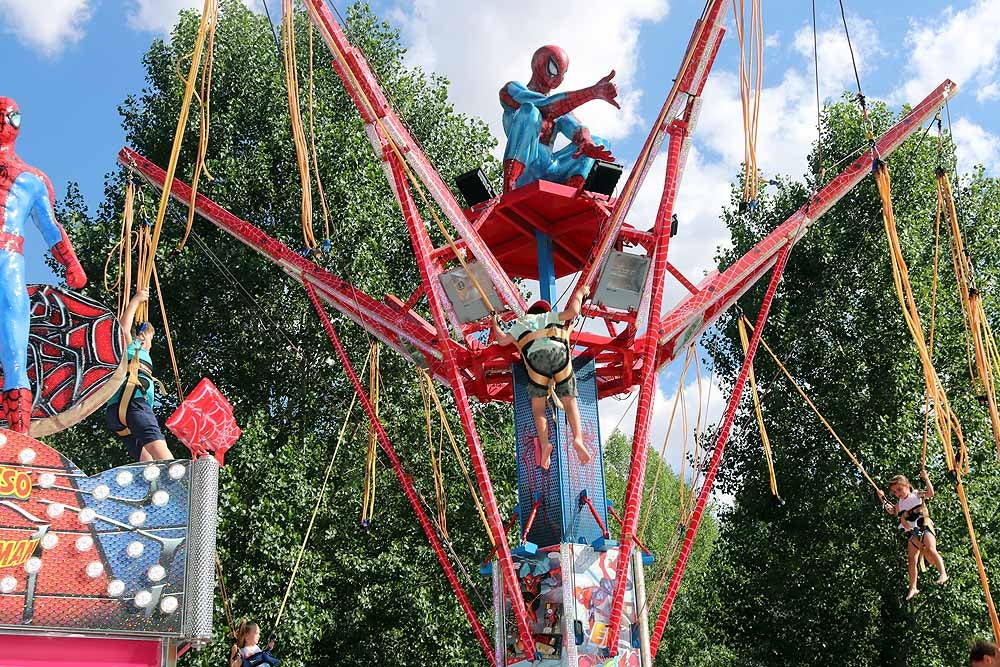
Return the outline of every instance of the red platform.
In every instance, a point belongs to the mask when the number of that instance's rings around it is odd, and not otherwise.
[[[610,216],[614,202],[588,192],[581,192],[572,187],[547,181],[535,181],[465,213],[482,238],[509,276],[519,278],[538,279],[538,266],[536,232],[541,232],[552,238],[555,275],[560,277],[578,272],[592,251],[601,230]],[[652,236],[625,225],[619,240],[640,244],[652,243]]]

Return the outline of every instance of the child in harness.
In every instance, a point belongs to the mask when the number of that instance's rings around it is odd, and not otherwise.
[[[918,561],[922,555],[939,571],[938,584],[944,584],[949,578],[942,559],[936,548],[936,539],[933,522],[928,515],[926,501],[934,497],[935,493],[926,471],[922,469],[920,476],[926,487],[923,491],[915,490],[906,476],[897,475],[890,480],[889,490],[899,501],[894,505],[888,502],[884,493],[880,489],[879,496],[887,513],[899,517],[899,525],[908,539],[908,564],[909,590],[905,599],[909,601],[920,592],[917,587]]]
[[[540,447],[539,465],[547,471],[551,461],[552,445],[549,438],[546,410],[547,399],[551,395],[561,403],[573,436],[572,444],[581,464],[588,464],[593,456],[584,444],[577,400],[576,380],[572,364],[572,353],[570,341],[571,321],[579,316],[583,301],[591,292],[586,285],[575,292],[564,310],[555,313],[548,302],[541,300],[533,304],[523,316],[516,319],[506,334],[501,330],[497,321],[492,322],[497,341],[499,345],[517,344],[529,380],[527,390],[531,400],[532,412]]]
[[[274,646],[273,638],[268,643],[265,649],[261,649],[258,644],[260,633],[259,625],[255,623],[244,620],[240,624],[237,630],[237,642],[231,649],[230,667],[257,667],[261,665],[269,665],[273,667],[280,665],[280,660],[274,657],[270,652]]]
[[[154,384],[156,380],[152,373],[152,362],[149,352],[154,336],[153,326],[148,322],[141,323],[136,329],[135,338],[130,333],[139,305],[149,299],[149,289],[140,289],[130,300],[120,321],[127,345],[128,365],[128,376],[116,395],[107,403],[105,419],[106,426],[117,435],[126,448],[133,461],[167,460],[173,457],[167,445],[152,408],[155,400]]]

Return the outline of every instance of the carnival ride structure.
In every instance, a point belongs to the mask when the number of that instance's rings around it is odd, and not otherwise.
[[[701,106],[703,91],[722,39],[728,0],[710,0],[695,27],[674,83],[618,197],[612,198],[541,180],[463,210],[392,107],[361,52],[351,44],[324,0],[306,0],[309,17],[333,54],[333,66],[364,121],[366,132],[400,206],[421,275],[421,285],[407,297],[368,295],[175,179],[176,153],[166,172],[127,147],[118,156],[122,165],[181,202],[191,202],[198,214],[272,261],[304,287],[368,418],[490,664],[536,663],[582,665],[620,656],[621,664],[652,664],[687,563],[781,276],[792,249],[816,221],[937,112],[958,88],[945,80],[896,125],[876,139],[846,169],[813,192],[807,203],[726,270],[712,273],[695,285],[669,259],[675,200]],[[483,569],[494,576],[496,637],[489,639],[431,522],[341,343],[324,304],[332,307],[453,391],[497,561]],[[638,529],[657,373],[712,325],[739,297],[770,273],[768,284],[692,510],[666,593],[652,629],[648,628]],[[551,470],[537,466],[522,373],[516,353],[484,339],[491,315],[508,320],[523,314],[526,306],[515,279],[538,279],[542,296],[555,302],[555,279],[576,274],[576,287],[588,286],[596,297],[582,313],[608,331],[577,330],[572,339],[588,445],[596,457],[582,466],[567,445],[566,427],[553,410],[551,427],[557,446]],[[471,400],[514,402],[517,444],[520,531],[513,549],[493,489],[473,415]],[[638,405],[620,535],[612,540],[605,497],[597,413],[598,400],[636,391]],[[666,172],[655,220],[647,232],[623,222],[666,140]],[[667,276],[677,280],[689,294],[664,313]],[[419,207],[425,206],[447,242],[436,247]],[[573,586],[589,576],[592,586]],[[623,274],[633,284],[621,290]]]

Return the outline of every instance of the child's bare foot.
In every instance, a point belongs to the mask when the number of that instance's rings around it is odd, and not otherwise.
[[[583,443],[582,438],[574,439],[573,446],[576,451],[579,460],[582,465],[586,465],[591,461],[592,457],[590,452]]]
[[[937,584],[942,585],[946,583],[949,579],[949,575],[945,572],[942,572],[936,582]]]
[[[552,445],[547,439],[540,445],[539,456],[539,463],[540,467],[547,471],[550,467],[551,461],[551,456],[553,449]]]
[[[920,591],[916,588],[911,588],[905,598],[906,601],[909,601],[913,599],[919,592]]]

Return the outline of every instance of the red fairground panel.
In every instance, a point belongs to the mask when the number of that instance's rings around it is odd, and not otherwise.
[[[125,377],[124,340],[116,315],[99,303],[75,293],[63,291],[50,285],[29,285],[31,323],[30,327],[27,371],[34,395],[31,435],[38,437],[60,431],[80,421],[102,406],[118,389]],[[6,421],[0,413],[0,427],[6,427]]]
[[[139,639],[93,638],[74,636],[54,636],[8,635],[3,638],[1,664],[6,667],[158,667],[173,664],[170,659],[176,650],[159,640]]]
[[[467,214],[474,223],[478,232],[510,277],[538,279],[538,266],[536,232],[541,232],[552,238],[555,275],[561,277],[579,271],[593,251],[594,242],[610,214],[613,203],[572,187],[547,181],[537,181],[505,194],[480,212]],[[652,237],[625,225],[624,233]]]
[[[234,418],[232,405],[228,401],[208,378],[203,378],[167,421],[166,425],[191,452],[194,459],[211,452],[216,458],[220,466],[224,464],[224,454],[236,441],[242,433]]]
[[[192,503],[198,501],[204,489],[195,489],[200,470],[193,461],[164,461],[130,465],[87,476],[70,461],[40,441],[6,430],[0,430],[0,633],[71,632],[121,636],[138,635],[181,638],[201,609],[190,606],[208,594],[209,610],[214,582],[211,569],[204,583],[187,584],[192,554],[199,551],[204,531],[189,529]],[[211,539],[209,562],[214,556],[214,521],[210,527]],[[215,491],[209,493],[214,504]]]

